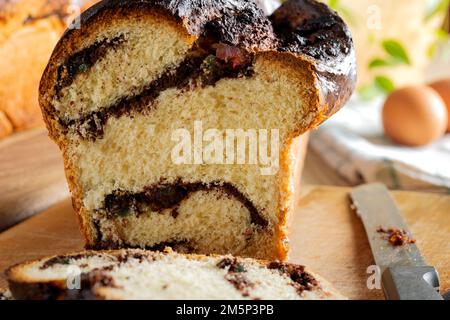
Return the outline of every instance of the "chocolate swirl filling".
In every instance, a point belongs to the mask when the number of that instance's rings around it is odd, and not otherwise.
[[[105,214],[108,219],[120,218],[124,218],[131,215],[141,215],[150,210],[157,213],[167,209],[171,209],[171,218],[177,219],[179,205],[193,193],[201,191],[207,191],[218,190],[229,197],[237,200],[246,208],[250,217],[250,223],[258,230],[262,230],[268,227],[268,221],[264,218],[250,199],[230,183],[215,181],[217,182],[206,183],[200,182],[186,183],[179,180],[173,183],[161,183],[153,185],[147,187],[141,192],[134,193],[129,191],[117,190],[105,197],[104,206],[98,211]],[[172,247],[175,251],[189,253],[194,251],[194,245],[187,239],[167,239],[167,241],[144,247],[145,249],[161,251],[166,247]],[[103,239],[100,223],[98,220],[94,220],[94,228],[96,229],[97,239],[95,246],[87,248],[97,250],[109,248],[135,248],[131,245],[126,243],[119,243],[112,240]]]
[[[163,183],[146,187],[142,192],[134,193],[128,191],[118,190],[106,196],[103,209],[109,217],[126,216],[130,214],[141,215],[147,207],[154,212],[159,212],[166,209],[176,210],[182,201],[186,199],[193,193],[203,191],[219,190],[223,193],[239,201],[249,212],[251,223],[258,227],[264,228],[268,226],[268,222],[264,219],[250,199],[249,199],[233,185],[229,183],[213,182],[207,184],[202,182],[188,183],[183,183],[181,180],[174,183]]]
[[[118,118],[125,115],[130,115],[136,112],[144,114],[152,109],[154,102],[163,91],[173,88],[188,90],[196,87],[214,86],[220,79],[229,78],[249,77],[253,75],[253,54],[247,53],[236,47],[227,45],[223,43],[211,43],[211,39],[200,38],[184,59],[177,67],[167,69],[155,80],[146,85],[141,92],[135,95],[123,97],[111,106],[106,106],[77,119],[59,119],[59,123],[66,130],[74,132],[82,138],[94,141],[104,136],[104,128],[109,118],[114,117]],[[114,49],[125,42],[124,37],[120,36],[110,41],[101,41],[83,50],[68,58],[65,63],[58,68],[58,79],[56,89],[57,95],[61,94],[62,89],[72,84],[78,75],[87,71],[110,50]]]

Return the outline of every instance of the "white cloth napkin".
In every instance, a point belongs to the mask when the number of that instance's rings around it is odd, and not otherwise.
[[[326,162],[330,166],[351,183],[355,184],[374,182],[382,182],[393,189],[433,191],[450,193],[450,133],[431,145],[418,148],[404,147],[394,144],[384,136],[381,118],[382,99],[368,103],[353,98],[343,109],[322,125],[319,129],[314,131],[311,136],[311,146]]]

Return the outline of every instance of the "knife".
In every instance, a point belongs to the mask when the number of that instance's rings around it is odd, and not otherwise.
[[[386,230],[394,230],[401,231],[403,235],[409,235],[411,240],[412,235],[393,199],[384,185],[377,183],[354,188],[351,192],[352,207],[362,220],[367,234],[374,259],[381,272],[381,282],[386,299],[391,300],[444,300],[438,292],[439,288],[439,278],[437,270],[433,267],[427,265],[413,241],[408,241],[402,245],[395,245],[388,240]]]

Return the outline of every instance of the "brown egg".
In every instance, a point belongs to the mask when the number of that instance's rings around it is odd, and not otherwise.
[[[403,88],[395,91],[389,95],[384,105],[382,115],[385,133],[395,142],[409,146],[420,146],[428,144],[441,137],[446,132],[448,119],[447,110],[443,100],[436,91],[425,85],[420,85]]]
[[[447,132],[450,132],[450,79],[447,79],[443,80],[437,81],[429,85],[435,90],[436,90],[441,97],[444,101],[446,106],[448,115]]]

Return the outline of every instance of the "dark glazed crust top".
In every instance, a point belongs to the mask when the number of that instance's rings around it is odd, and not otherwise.
[[[125,12],[129,10],[159,10],[180,20],[190,35],[199,36],[206,33],[210,36],[216,37],[220,41],[253,51],[260,51],[274,49],[277,42],[270,22],[262,10],[256,3],[251,0],[240,0],[236,1],[224,0],[104,0],[92,7],[82,14],[81,19],[81,25],[85,24],[101,12],[105,11],[118,12],[116,11]],[[72,32],[68,31],[65,36]]]
[[[330,115],[337,111],[348,99],[354,91],[356,80],[356,59],[351,34],[346,24],[339,16],[323,3],[319,3],[313,0],[289,0],[273,13],[270,18],[274,29],[280,42],[278,50],[290,52],[309,57],[314,60],[315,67],[322,92],[323,103],[327,104],[328,110],[325,114]]]
[[[204,36],[214,42],[221,42],[241,48],[254,53],[274,51],[292,54],[292,59],[307,60],[314,71],[316,86],[320,99],[317,109],[321,115],[313,125],[317,125],[340,109],[354,91],[356,80],[356,67],[355,56],[351,34],[342,19],[325,5],[312,0],[288,0],[270,17],[266,17],[261,8],[252,0],[104,0],[83,13],[81,17],[81,25],[85,27],[84,33],[97,18],[104,19],[127,15],[131,12],[145,12],[156,11],[182,23],[187,33],[196,37]],[[75,47],[69,40],[72,36],[77,39],[82,36],[81,30],[68,30],[57,47],[41,82],[41,97],[54,91],[52,80],[54,71],[61,59],[67,58],[66,46],[72,51]],[[52,108],[47,102],[41,102],[45,114],[52,114]]]

